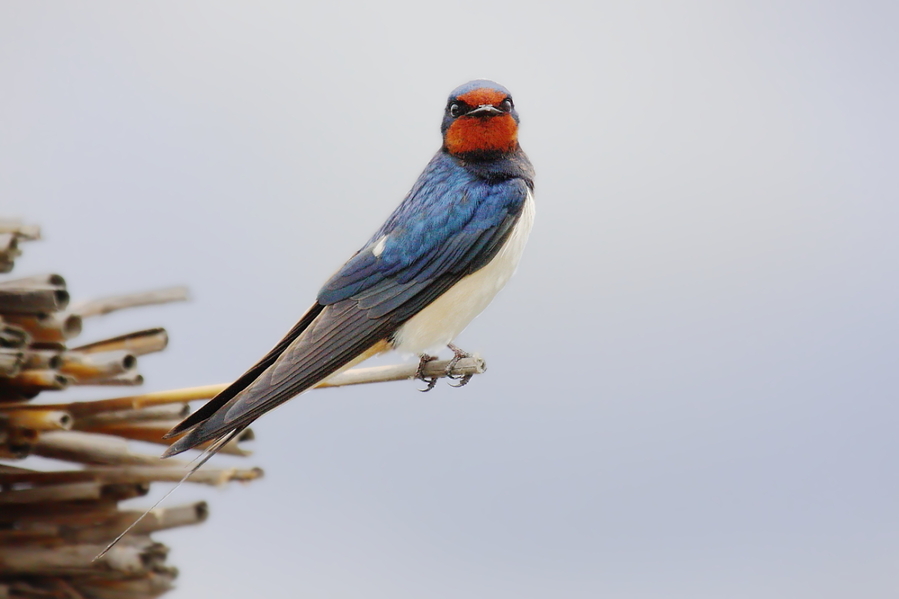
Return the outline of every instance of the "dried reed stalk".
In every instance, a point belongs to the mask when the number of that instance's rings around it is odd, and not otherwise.
[[[85,482],[108,484],[121,483],[179,482],[185,474],[185,469],[178,467],[132,466],[117,466],[109,467],[96,466],[77,470],[48,472],[42,471],[0,472],[0,484],[10,486],[23,486],[40,487],[46,485],[58,485]],[[248,482],[262,477],[264,473],[261,469],[212,468],[198,470],[188,480],[189,482],[214,486],[219,486],[232,481]]]
[[[28,240],[37,240],[41,238],[41,231],[39,226],[35,225],[27,225],[16,219],[0,219],[0,234],[13,234],[18,237]]]
[[[42,285],[20,286],[8,286],[0,286],[0,313],[7,314],[38,314],[54,312],[64,310],[69,302],[69,293],[64,289]]]
[[[21,348],[26,346],[31,340],[30,335],[22,328],[6,324],[0,318],[0,347],[11,348]]]
[[[70,312],[85,317],[101,315],[115,311],[134,307],[188,300],[188,291],[186,287],[180,286],[169,288],[139,293],[122,295],[103,298],[78,303],[71,308]]]
[[[137,372],[132,371],[112,377],[101,379],[97,379],[83,382],[76,380],[73,384],[78,385],[111,386],[139,386],[144,383],[144,379],[142,375]]]
[[[167,460],[154,456],[133,453],[125,440],[120,438],[77,431],[52,431],[40,435],[31,448],[32,454],[44,457],[84,464],[170,466],[180,463],[172,464]]]
[[[92,343],[72,348],[72,352],[89,353],[123,350],[137,356],[160,351],[166,348],[168,341],[167,332],[162,328],[153,328]]]
[[[79,316],[72,314],[67,315],[55,314],[23,315],[19,314],[4,314],[4,320],[27,331],[35,343],[59,343],[76,336],[82,332],[82,321]]]
[[[21,350],[4,348],[0,348],[0,377],[12,377],[19,373],[25,362],[25,353]]]
[[[23,367],[30,369],[41,369],[58,370],[62,363],[61,352],[56,350],[41,350],[27,349],[24,355],[24,362]]]
[[[68,430],[72,428],[74,420],[68,412],[57,410],[11,410],[4,413],[7,418],[7,423],[10,427],[26,429],[37,431]]]
[[[74,377],[76,384],[85,384],[112,378],[131,371],[136,367],[137,361],[134,355],[124,350],[115,350],[103,352],[89,353],[74,351],[68,351],[60,355],[61,361],[59,371],[66,375]]]

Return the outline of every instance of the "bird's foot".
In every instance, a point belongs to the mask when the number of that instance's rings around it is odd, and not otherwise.
[[[426,377],[424,374],[424,368],[427,363],[436,360],[437,356],[431,356],[427,354],[421,354],[419,364],[414,378],[421,380],[427,383],[427,387],[418,391],[427,392],[433,389],[437,383],[438,377]]]
[[[453,380],[458,380],[460,383],[450,386],[457,387],[466,386],[473,376],[472,374],[468,374],[457,376],[452,374],[454,368],[461,359],[470,357],[472,355],[451,343],[446,346],[453,352],[454,356],[446,367],[445,372],[447,377]]]

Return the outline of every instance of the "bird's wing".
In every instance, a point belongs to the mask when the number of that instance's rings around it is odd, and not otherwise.
[[[488,263],[500,249],[516,223],[529,190],[527,184],[519,178],[490,185],[477,185],[462,189],[442,189],[439,195],[408,198],[367,246],[346,263],[322,288],[317,303],[282,342],[242,377],[174,430],[173,434],[194,427],[171,446],[165,455],[169,456],[244,427],[264,413],[305,390],[373,349],[386,341],[397,328],[464,277]],[[454,198],[446,197],[449,192],[457,192]]]
[[[170,430],[163,438],[169,438],[189,429],[208,418],[261,375],[309,325],[320,314],[324,307],[316,302],[303,316],[276,346],[240,377],[209,401]]]

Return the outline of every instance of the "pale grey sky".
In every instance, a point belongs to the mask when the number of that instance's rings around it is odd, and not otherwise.
[[[15,273],[59,272],[67,277],[74,299],[186,283],[194,301],[88,322],[84,340],[162,324],[173,338],[169,351],[140,360],[150,390],[229,381],[270,348],[311,303],[320,284],[379,226],[438,147],[441,112],[448,91],[472,77],[491,77],[511,89],[522,118],[521,142],[537,168],[537,223],[521,267],[507,289],[458,341],[485,356],[491,369],[467,387],[420,394],[413,383],[310,393],[257,422],[256,455],[242,464],[263,466],[268,477],[244,488],[180,490],[170,503],[207,498],[213,515],[202,527],[159,534],[182,573],[172,597],[497,598],[893,598],[899,585],[899,487],[896,470],[899,235],[896,3],[768,2],[334,3],[324,6],[264,2],[0,2],[0,210],[43,225],[45,241],[28,244]]]

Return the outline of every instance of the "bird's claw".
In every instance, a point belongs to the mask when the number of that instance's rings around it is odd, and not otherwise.
[[[473,374],[466,374],[459,377],[449,377],[459,380],[458,384],[450,384],[450,386],[457,388],[462,387],[468,384],[471,379],[473,378]]]
[[[418,368],[416,372],[415,378],[423,381],[427,383],[427,387],[418,391],[427,392],[433,389],[436,385],[438,377],[426,377],[424,374],[424,368],[427,363],[436,360],[437,357],[426,354],[421,354]]]
[[[452,380],[460,380],[459,385],[450,385],[454,387],[461,387],[467,384],[473,376],[471,374],[459,375],[459,376],[452,374],[455,367],[461,359],[471,357],[471,354],[450,343],[446,346],[451,350],[452,350],[454,355],[445,369],[446,377]]]

